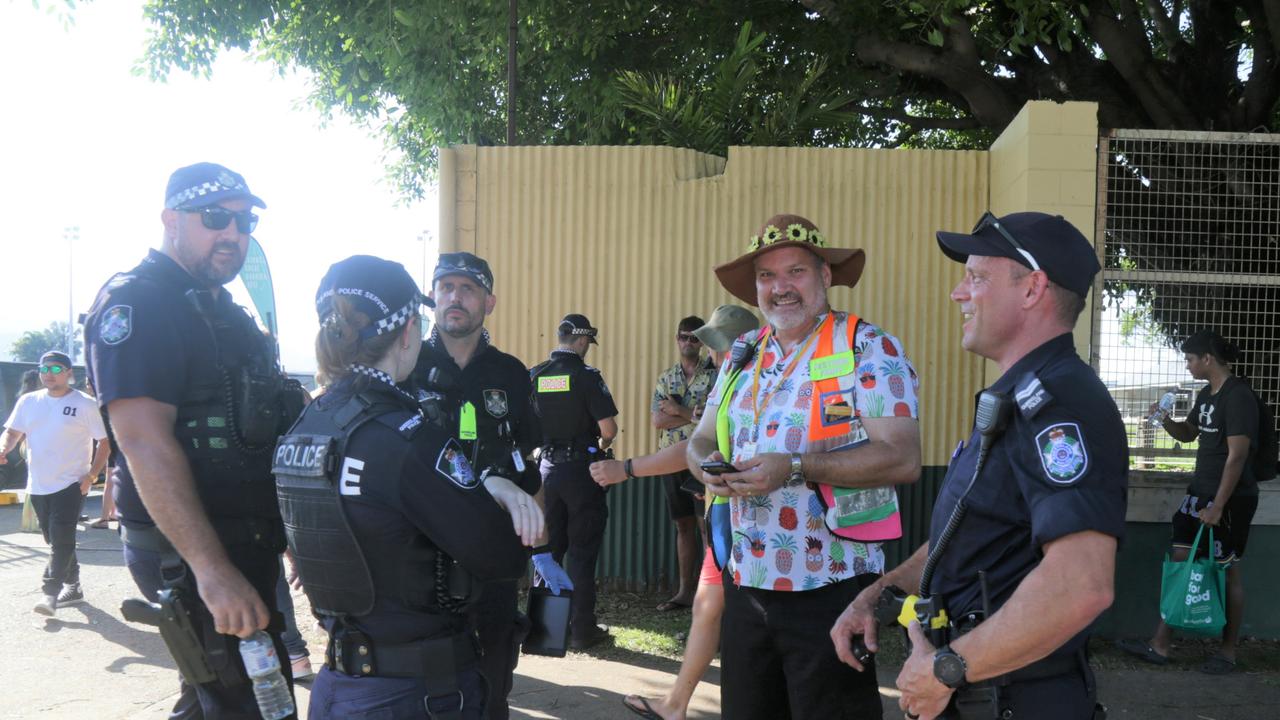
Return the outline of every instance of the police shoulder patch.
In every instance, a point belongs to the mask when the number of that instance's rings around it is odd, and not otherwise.
[[[1049,480],[1058,485],[1071,486],[1084,475],[1088,468],[1088,454],[1080,427],[1075,423],[1057,423],[1044,428],[1036,437],[1036,447],[1043,468]]]
[[[103,314],[99,324],[99,337],[106,345],[118,345],[130,337],[132,330],[132,307],[128,305],[116,305],[107,309]]]
[[[1015,389],[1014,396],[1018,406],[1020,414],[1026,419],[1033,419],[1039,412],[1052,403],[1053,398],[1045,388],[1037,376],[1032,373],[1027,373],[1019,382]]]
[[[480,483],[464,453],[460,444],[451,437],[445,444],[437,458],[436,471],[459,487],[467,490],[476,488]]]

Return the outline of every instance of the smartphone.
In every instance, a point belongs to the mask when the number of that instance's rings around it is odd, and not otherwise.
[[[700,466],[701,470],[712,475],[719,475],[729,473],[735,473],[740,471],[729,463],[722,461],[703,462]]]

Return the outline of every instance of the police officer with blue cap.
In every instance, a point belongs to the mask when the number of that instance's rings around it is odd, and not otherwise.
[[[494,474],[515,481],[535,502],[541,502],[541,478],[533,462],[526,462],[542,440],[531,404],[531,385],[528,371],[519,360],[492,345],[483,321],[497,307],[493,273],[485,260],[467,252],[441,253],[434,271],[429,296],[435,303],[435,324],[424,342],[412,377],[429,415],[460,444],[472,466],[482,479]],[[472,611],[483,655],[481,664],[489,689],[488,720],[505,720],[509,715],[507,699],[511,689],[521,641],[527,632],[527,621],[518,610],[516,581],[488,583]],[[555,594],[574,586],[548,553],[535,555],[534,561]]]
[[[1116,548],[1124,530],[1128,462],[1125,429],[1116,406],[1096,374],[1075,352],[1071,333],[1099,267],[1094,248],[1077,229],[1060,216],[1025,211],[998,218],[987,212],[971,233],[937,232],[937,241],[947,257],[966,264],[964,278],[950,294],[963,315],[962,347],[997,364],[1003,375],[977,398],[974,432],[954,453],[933,512],[929,543],[858,596],[830,632],[840,659],[861,670],[852,641],[859,634],[871,652],[877,648],[873,610],[886,588],[918,593],[915,610],[929,628],[910,622],[911,654],[897,679],[901,706],[909,718],[1033,718],[1037,720],[1085,720],[1102,716],[1086,654],[1089,625],[1113,602]]]
[[[543,531],[543,514],[525,491],[495,473],[482,478],[474,471],[464,447],[445,430],[426,420],[416,398],[401,388],[418,362],[422,340],[422,304],[432,305],[400,264],[368,256],[354,256],[333,265],[317,289],[316,306],[321,325],[316,342],[318,367],[327,387],[277,446],[273,466],[289,541],[305,591],[330,635],[325,665],[317,677],[310,699],[310,718],[390,717],[442,720],[478,720],[485,717],[486,694],[468,611],[482,584],[518,579],[527,567],[527,546]]]
[[[88,374],[121,453],[116,501],[126,564],[140,590],[152,601],[162,589],[181,594],[216,680],[184,687],[171,717],[259,717],[234,639],[269,629],[280,657],[286,657],[279,635],[284,623],[275,606],[275,589],[285,538],[269,466],[275,441],[302,408],[301,387],[289,388],[277,363],[273,343],[222,286],[239,274],[263,201],[251,192],[243,176],[214,163],[200,163],[175,170],[166,187],[163,213],[164,242],[131,271],[114,276],[101,290],[85,322]]]
[[[570,617],[570,646],[581,650],[596,644],[608,636],[607,630],[596,623],[595,569],[608,518],[605,490],[591,479],[589,463],[601,459],[617,433],[617,408],[600,371],[585,364],[585,358],[599,331],[582,314],[568,314],[557,327],[558,348],[551,353],[549,359],[531,369],[534,404],[542,429],[540,467],[544,488],[550,553],[556,564],[563,562],[574,589]],[[535,548],[535,563],[541,554]]]

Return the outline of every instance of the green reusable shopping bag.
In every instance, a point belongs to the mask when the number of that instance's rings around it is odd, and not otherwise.
[[[1202,525],[1198,531],[1187,559],[1182,562],[1173,562],[1167,553],[1163,564],[1160,609],[1163,620],[1171,627],[1196,634],[1216,636],[1220,634],[1225,624],[1225,568],[1213,559],[1213,528],[1209,528],[1209,550],[1204,558],[1197,558],[1197,551],[1206,526]]]

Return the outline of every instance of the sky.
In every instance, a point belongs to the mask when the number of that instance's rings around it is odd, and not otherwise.
[[[330,264],[354,253],[372,254],[401,262],[420,283],[426,265],[434,265],[438,206],[434,195],[407,206],[384,176],[385,149],[376,129],[360,127],[338,115],[327,123],[307,101],[307,74],[287,73],[235,51],[221,55],[208,81],[175,70],[163,84],[132,72],[144,51],[147,28],[138,0],[83,3],[69,13],[61,2],[0,1],[0,28],[5,28],[0,57],[0,202],[5,215],[0,248],[0,359],[10,359],[10,345],[23,333],[88,310],[99,288],[115,273],[132,268],[163,239],[160,218],[166,181],[173,169],[199,161],[218,162],[243,175],[254,193],[267,202],[255,235],[266,252],[275,285],[282,361],[290,372],[309,372],[315,368],[313,342],[317,325],[313,302],[316,286]],[[252,306],[239,281],[229,286],[239,304]],[[69,242],[67,228],[78,227],[78,238]]]

